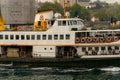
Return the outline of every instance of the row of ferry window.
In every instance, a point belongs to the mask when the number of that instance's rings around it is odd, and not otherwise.
[[[40,40],[53,40],[51,39],[58,40],[66,40],[64,39],[69,40],[70,38],[70,34],[62,35],[64,34],[57,35],[59,34],[51,35],[47,35],[43,34],[45,35],[3,35],[5,36],[1,35],[0,36],[0,40],[5,39],[6,40],[11,39],[9,40],[14,40],[14,39],[18,40],[22,39],[20,40],[26,40],[24,39],[29,40],[37,40],[35,39]]]

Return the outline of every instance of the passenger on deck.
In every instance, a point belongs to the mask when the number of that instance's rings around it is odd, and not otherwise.
[[[93,48],[92,53],[92,55],[97,55],[97,53]]]
[[[107,51],[105,50],[101,50],[101,55],[107,55]]]
[[[85,51],[85,55],[88,55],[88,51]]]
[[[114,49],[116,50],[113,50],[115,55],[118,55],[119,53],[119,49]]]
[[[110,50],[108,51],[111,56],[113,53],[113,52],[114,51]]]
[[[89,50],[88,53],[88,55],[92,55],[92,50]]]

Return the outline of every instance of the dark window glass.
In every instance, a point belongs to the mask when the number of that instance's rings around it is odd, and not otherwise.
[[[25,38],[25,36],[23,35],[21,35],[21,40],[24,40]]]
[[[52,35],[48,35],[48,40],[52,40]]]
[[[43,35],[42,38],[44,40],[46,40],[46,35]]]
[[[39,35],[37,35],[37,40],[40,40],[41,38],[41,36]]]
[[[63,26],[66,26],[66,21],[63,21]]]
[[[92,50],[92,47],[88,47],[88,50]]]
[[[95,50],[98,51],[99,51],[99,47],[95,47]]]
[[[14,36],[12,35],[10,35],[10,39],[13,40],[14,38]]]
[[[105,47],[101,47],[101,50],[105,50]]]
[[[5,35],[5,39],[8,39],[8,35]]]
[[[110,46],[109,45],[108,50],[112,50],[112,47]]]
[[[29,40],[30,40],[30,35],[26,35],[26,39]]]
[[[63,40],[64,39],[64,35],[60,35],[60,40]]]
[[[19,40],[19,35],[16,35],[16,40]]]
[[[86,47],[82,47],[82,52],[85,52],[86,51]]]
[[[62,25],[60,20],[59,22],[58,20],[58,26],[61,26]]]
[[[115,46],[115,49],[119,49],[119,46]]]
[[[54,40],[58,40],[58,35],[54,35]]]
[[[70,35],[68,34],[66,34],[66,38],[67,40],[70,39]]]
[[[31,40],[35,40],[35,35],[31,35]]]
[[[0,39],[3,39],[3,35],[0,35]]]

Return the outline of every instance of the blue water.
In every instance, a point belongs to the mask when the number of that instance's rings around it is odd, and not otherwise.
[[[120,68],[118,67],[111,67],[105,68],[93,69],[95,68],[91,69],[87,69],[75,68],[57,68],[45,67],[42,67],[38,68],[11,68],[13,69],[5,68],[0,68],[0,80],[120,80]]]

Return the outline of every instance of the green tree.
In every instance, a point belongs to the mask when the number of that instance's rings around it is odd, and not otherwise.
[[[47,3],[40,4],[40,8],[38,9],[39,13],[41,11],[53,10],[56,14],[56,12],[59,13],[63,14],[63,8],[59,3],[55,3],[54,5],[54,3],[50,3],[46,2]]]
[[[81,5],[75,4],[69,8],[70,16],[73,17],[74,17],[77,12],[79,18],[84,19],[88,19],[89,17],[89,11],[83,7],[79,6]]]
[[[90,14],[91,12],[91,16],[97,16],[95,17],[99,18],[100,21],[107,21],[105,20],[109,21],[112,16],[116,18],[118,20],[120,20],[120,4],[116,3],[114,3],[113,6],[111,6],[103,7],[99,9],[91,10]]]

